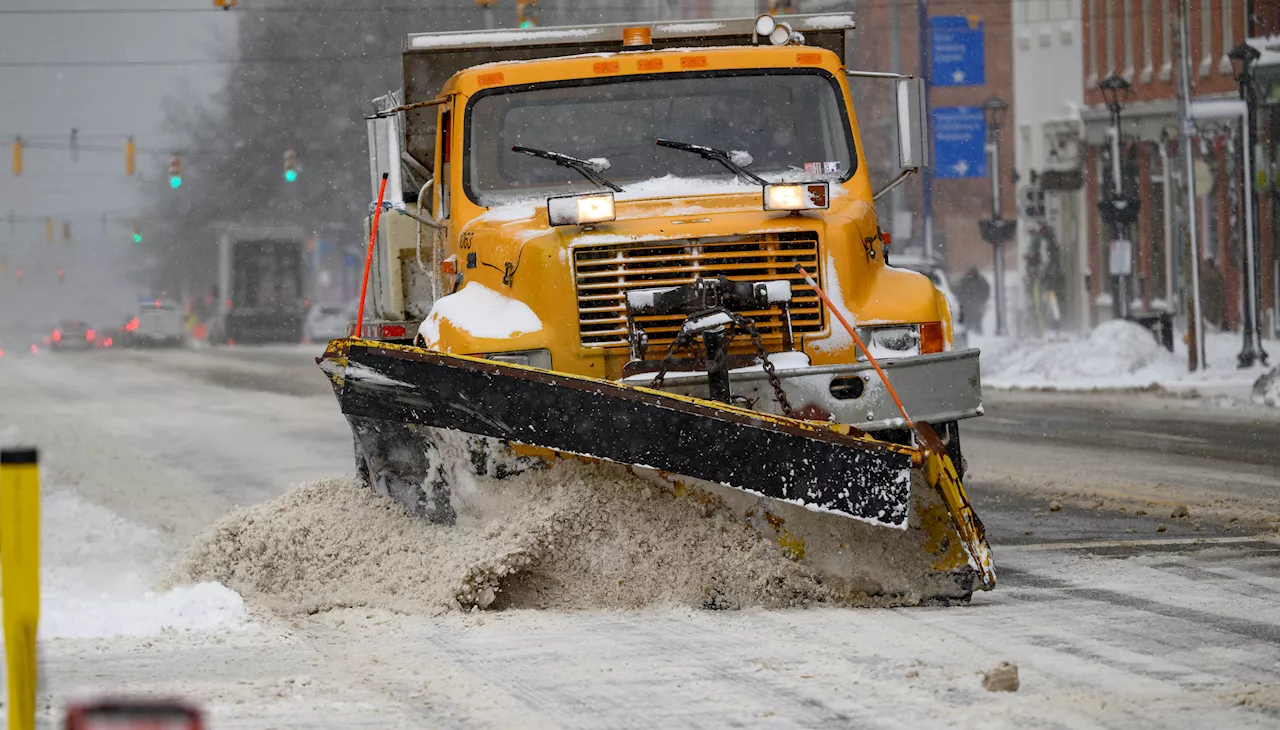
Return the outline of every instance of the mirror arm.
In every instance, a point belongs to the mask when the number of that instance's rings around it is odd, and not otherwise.
[[[891,181],[884,187],[877,191],[873,195],[873,201],[878,200],[884,195],[897,187],[907,180],[913,174],[918,172],[918,168],[909,168],[901,171],[897,177]]]

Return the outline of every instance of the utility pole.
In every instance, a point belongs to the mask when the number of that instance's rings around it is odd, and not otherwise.
[[[1189,370],[1194,371],[1205,367],[1204,333],[1199,280],[1199,255],[1197,201],[1195,190],[1195,174],[1193,145],[1195,136],[1195,128],[1191,110],[1190,64],[1188,33],[1188,0],[1178,0],[1178,24],[1179,46],[1178,74],[1179,78],[1178,93],[1182,115],[1182,135],[1180,142],[1184,155],[1186,184],[1188,200],[1188,242],[1190,250],[1191,285],[1191,317],[1188,323],[1189,345]]]
[[[930,91],[932,84],[930,61],[930,40],[928,10],[928,0],[916,0],[918,31],[918,71],[920,78],[924,79],[924,92],[925,118],[931,120],[932,116],[930,98]],[[931,259],[934,253],[933,229],[932,190],[933,176],[932,167],[925,167],[919,171],[922,185],[922,201],[921,210],[924,256]],[[896,6],[896,1],[890,4]],[[926,144],[932,144],[930,139]]]
[[[1228,52],[1228,56],[1239,69],[1236,78],[1245,107],[1245,114],[1241,121],[1244,129],[1243,174],[1245,186],[1245,232],[1244,269],[1242,273],[1242,290],[1244,299],[1242,328],[1243,342],[1237,361],[1240,368],[1247,368],[1260,361],[1263,366],[1267,364],[1268,356],[1261,344],[1260,319],[1258,315],[1259,290],[1256,212],[1258,205],[1252,157],[1256,148],[1255,112],[1257,100],[1252,65],[1261,55],[1260,51],[1243,41]]]
[[[993,97],[983,104],[987,130],[986,150],[988,157],[988,173],[991,183],[991,219],[979,221],[981,237],[993,246],[993,267],[995,298],[996,336],[1007,336],[1005,294],[1005,262],[1004,245],[1012,239],[1017,229],[1017,219],[1004,220],[1002,214],[1000,158],[998,149],[1001,116],[1008,108],[1008,103],[997,97]]]
[[[890,26],[890,71],[897,74],[902,74],[901,61],[901,15],[899,2],[890,2],[891,21]],[[899,234],[895,229],[904,209],[905,193],[903,186],[895,186],[890,195],[890,228],[895,238]]]

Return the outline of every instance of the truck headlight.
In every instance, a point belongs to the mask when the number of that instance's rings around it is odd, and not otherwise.
[[[764,187],[764,209],[768,211],[780,210],[793,211],[816,209],[825,209],[829,207],[829,185],[825,182],[818,183],[788,184],[769,184]]]
[[[866,346],[877,359],[916,356],[921,355],[919,326],[915,325],[890,325],[890,326],[859,327],[859,334]],[[862,352],[858,352],[857,357],[861,360],[866,358]]]
[[[482,354],[478,357],[505,363],[529,366],[549,370],[552,366],[551,352],[547,349],[530,350]]]
[[[615,207],[614,194],[610,193],[595,193],[584,195],[553,197],[548,199],[547,203],[549,220],[552,226],[569,225],[581,225],[615,220]]]

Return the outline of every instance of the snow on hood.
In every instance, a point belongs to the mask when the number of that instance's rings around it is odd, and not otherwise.
[[[437,348],[440,338],[441,323],[445,322],[478,338],[509,338],[521,334],[541,331],[542,324],[536,314],[525,304],[486,287],[478,282],[473,281],[468,283],[458,292],[441,298],[435,302],[427,319],[419,326],[418,333],[428,348]]]
[[[856,327],[859,323],[856,317],[846,308],[840,282],[837,274],[834,258],[829,251],[826,256],[825,269],[825,281],[822,285],[823,289],[831,303],[843,316],[850,325]],[[812,346],[814,350],[832,352],[844,350],[853,344],[853,338],[844,327],[836,318],[832,317],[829,323],[831,332],[827,339],[813,341]],[[818,272],[809,272],[815,276]]]

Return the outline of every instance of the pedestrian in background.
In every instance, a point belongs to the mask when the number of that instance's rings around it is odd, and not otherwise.
[[[990,286],[986,280],[975,267],[971,267],[956,285],[955,292],[960,305],[964,323],[970,330],[979,334],[983,334],[983,319],[990,290]]]

